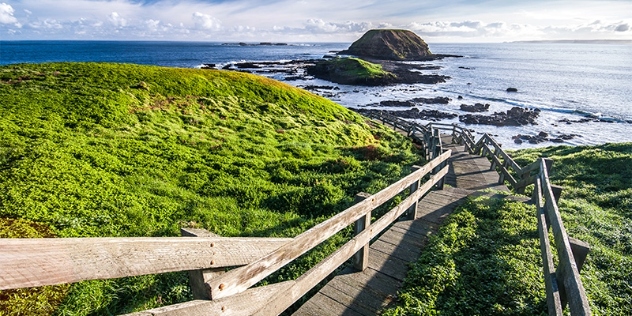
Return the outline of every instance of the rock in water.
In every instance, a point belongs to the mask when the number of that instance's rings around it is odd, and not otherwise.
[[[407,30],[394,30],[380,29],[378,30],[371,30],[366,33],[358,40],[351,45],[348,50],[340,52],[340,54],[346,54],[364,57],[375,58],[385,60],[426,60],[434,56],[430,51],[427,44],[418,35],[411,31]]]

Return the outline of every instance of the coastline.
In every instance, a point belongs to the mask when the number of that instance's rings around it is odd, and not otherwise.
[[[578,134],[583,136],[561,143],[568,145],[593,145],[611,142],[632,142],[632,124],[624,123],[632,120],[632,96],[628,92],[628,83],[632,81],[632,66],[625,62],[632,51],[632,46],[610,45],[604,50],[597,45],[579,44],[502,43],[492,44],[431,44],[430,47],[435,54],[460,54],[463,58],[447,58],[430,62],[411,62],[422,74],[449,76],[445,83],[433,84],[400,84],[383,87],[368,87],[341,85],[314,78],[303,78],[291,67],[278,71],[272,71],[270,66],[254,69],[251,72],[301,87],[332,100],[348,108],[371,108],[383,101],[406,101],[418,98],[431,98],[446,97],[452,99],[446,104],[426,104],[414,105],[420,110],[448,112],[460,115],[468,114],[460,110],[460,104],[490,104],[488,113],[505,112],[516,106],[527,109],[541,109],[541,114],[536,125],[513,127],[500,127],[481,125],[468,125],[472,129],[496,135],[507,148],[525,148],[558,145],[550,142],[516,145],[511,138],[519,134],[535,136],[543,132],[551,135]],[[287,46],[223,46],[219,43],[145,42],[89,42],[55,41],[53,46],[48,40],[44,46],[28,41],[30,52],[14,51],[23,60],[36,63],[61,60],[115,62],[162,65],[172,67],[199,68],[204,64],[215,64],[217,68],[240,62],[272,61],[280,63],[296,60],[306,61],[316,59],[348,47],[348,43],[291,43]],[[507,87],[517,87],[518,93],[506,93]],[[444,123],[459,123],[459,119],[443,119]],[[9,58],[3,46],[3,64]],[[379,107],[388,110],[402,110],[403,108]]]

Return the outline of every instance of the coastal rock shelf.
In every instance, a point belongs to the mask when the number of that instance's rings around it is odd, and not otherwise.
[[[506,112],[497,112],[489,116],[468,114],[459,116],[459,120],[463,123],[468,124],[479,124],[501,126],[518,126],[530,124],[537,125],[536,119],[539,115],[540,111],[539,109],[531,110],[518,107],[514,107]]]

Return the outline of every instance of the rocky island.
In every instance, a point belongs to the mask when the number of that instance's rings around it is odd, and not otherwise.
[[[423,39],[413,32],[408,30],[394,29],[376,29],[367,32],[347,49],[338,53],[340,55],[352,55],[364,58],[381,60],[398,61],[427,61],[449,57],[462,57],[455,55],[432,54],[428,47]]]
[[[402,61],[427,61],[449,57],[461,57],[454,55],[444,55],[432,54],[424,40],[412,31],[404,30],[378,29],[369,31],[356,41],[346,50],[339,52],[338,56],[352,55],[358,58],[342,57],[322,60],[307,69],[309,74],[321,79],[343,84],[370,85],[386,85],[398,83],[404,83],[411,84],[415,83],[434,84],[443,82],[450,77],[436,74],[423,74],[422,70],[435,70],[439,67],[406,63]],[[358,61],[362,61],[361,65],[367,69],[361,72],[357,72]],[[379,69],[380,73],[376,73],[375,69]]]

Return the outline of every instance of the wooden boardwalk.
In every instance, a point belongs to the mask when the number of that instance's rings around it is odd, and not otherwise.
[[[373,315],[392,302],[406,275],[408,264],[417,260],[430,234],[434,233],[445,218],[470,195],[481,189],[509,190],[505,185],[498,185],[498,173],[494,170],[490,170],[490,164],[487,158],[468,154],[462,146],[449,144],[451,138],[444,137],[444,149],[451,149],[450,171],[446,177],[446,187],[442,190],[431,191],[418,204],[416,219],[399,221],[371,244],[369,252],[369,267],[360,273],[349,266],[331,280],[316,294],[296,311],[293,315]]]

